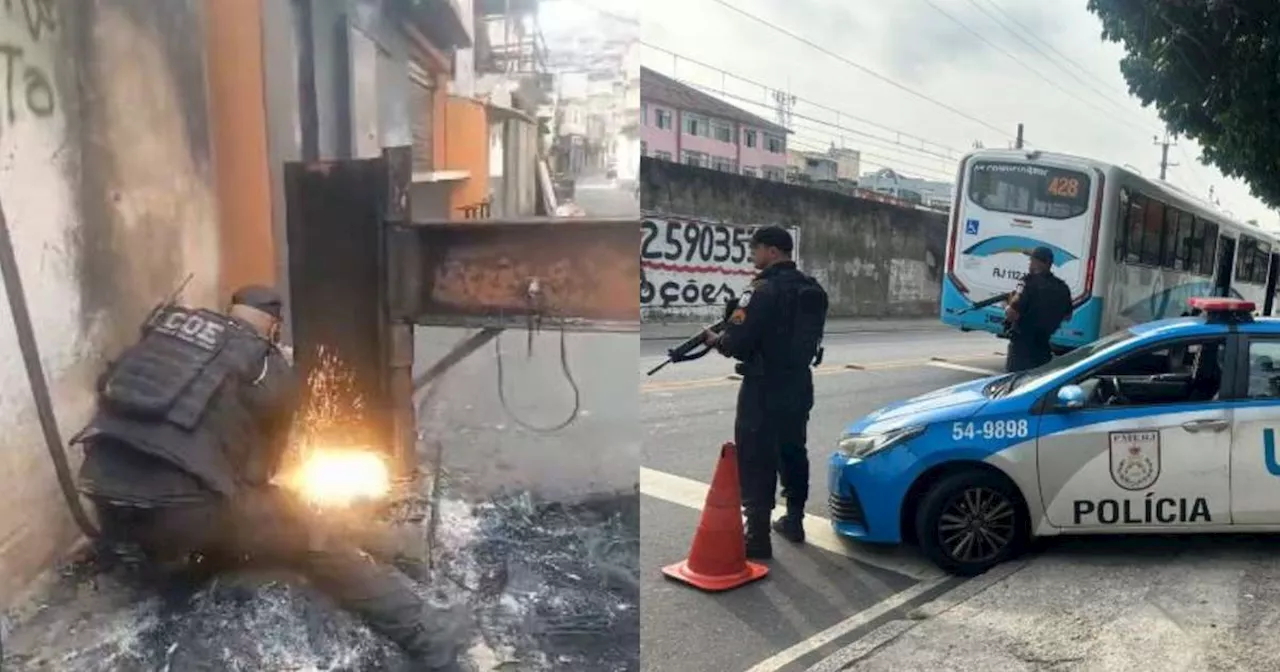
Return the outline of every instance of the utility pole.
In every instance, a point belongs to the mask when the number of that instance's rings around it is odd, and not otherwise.
[[[1170,146],[1176,146],[1176,143],[1172,143],[1167,131],[1162,142],[1158,137],[1153,136],[1154,144],[1162,148],[1162,156],[1160,166],[1160,180],[1165,181],[1168,167],[1178,167],[1177,163],[1169,163],[1168,156]]]
[[[1016,142],[1015,147],[1017,149],[1022,149],[1024,145],[1024,126],[1021,122],[1017,126]]]

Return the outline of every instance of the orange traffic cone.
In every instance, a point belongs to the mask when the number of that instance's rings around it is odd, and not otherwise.
[[[744,530],[741,508],[739,473],[735,445],[727,442],[722,449],[688,558],[681,562],[664,567],[662,571],[667,577],[687,583],[703,590],[716,592],[729,590],[764,577],[769,571],[765,565],[746,561]]]

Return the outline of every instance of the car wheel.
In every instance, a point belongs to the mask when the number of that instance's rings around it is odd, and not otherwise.
[[[1028,535],[1027,514],[1012,484],[1000,476],[981,470],[973,470],[947,476],[932,486],[923,499],[917,512],[916,527],[920,548],[930,560],[947,572],[962,576],[978,575],[1015,556],[1025,548]]]

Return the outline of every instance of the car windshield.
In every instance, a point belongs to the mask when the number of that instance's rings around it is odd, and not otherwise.
[[[1075,349],[1041,366],[1018,373],[1007,375],[992,382],[984,392],[990,397],[1000,397],[1035,383],[1047,376],[1051,376],[1084,360],[1099,352],[1136,336],[1130,330],[1125,329],[1113,333],[1098,340]]]

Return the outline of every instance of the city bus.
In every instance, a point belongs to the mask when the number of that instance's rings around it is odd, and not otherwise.
[[[1087,158],[1029,150],[977,150],[961,159],[950,217],[941,302],[941,321],[963,331],[1003,332],[1004,302],[973,310],[974,304],[1013,290],[1026,271],[1030,250],[1042,245],[1054,251],[1054,273],[1068,284],[1073,297],[1073,314],[1051,338],[1056,351],[1069,350],[1134,324],[1187,314],[1187,299],[1197,296],[1238,297],[1255,302],[1261,315],[1273,315],[1280,250],[1276,237],[1252,224],[1237,221],[1216,207],[1165,182],[1146,178],[1130,169]]]

